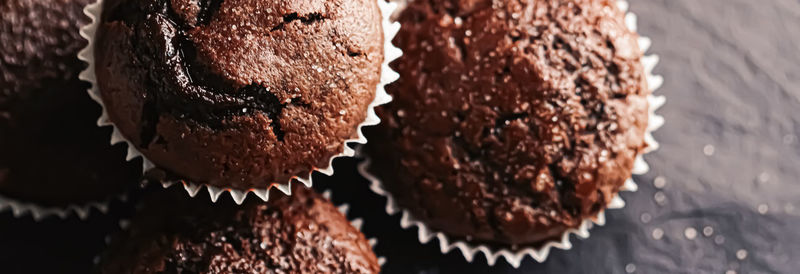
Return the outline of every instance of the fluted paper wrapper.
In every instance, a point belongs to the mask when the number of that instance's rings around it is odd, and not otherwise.
[[[384,186],[380,179],[369,173],[370,159],[366,158],[359,166],[359,172],[371,182],[370,187],[372,191],[387,198],[386,212],[390,215],[402,213],[400,224],[404,229],[417,228],[419,241],[424,244],[437,238],[442,254],[458,249],[468,262],[472,262],[477,254],[483,254],[486,258],[489,265],[495,265],[501,256],[513,267],[518,268],[526,256],[529,256],[538,262],[545,262],[552,247],[565,250],[571,249],[570,234],[584,239],[589,237],[589,229],[595,225],[601,226],[605,224],[605,215],[603,210],[594,217],[585,219],[580,226],[565,231],[559,240],[549,241],[535,247],[519,246],[515,248],[499,248],[473,243],[458,239],[451,239],[444,233],[430,228],[423,222],[415,218],[409,211],[399,207],[391,193]],[[645,135],[646,148],[644,153],[648,153],[658,149],[659,145],[651,134],[664,124],[664,118],[654,113],[665,103],[665,97],[650,94],[647,98],[649,105],[649,111],[648,124]],[[642,62],[645,70],[648,87],[653,92],[663,84],[663,77],[651,74],[659,59],[657,55],[648,55],[643,58]],[[635,175],[642,175],[650,170],[642,155],[637,155],[632,172]],[[628,12],[625,17],[625,24],[633,31],[637,30],[637,18],[635,14]],[[619,209],[624,207],[625,203],[618,194],[607,204],[607,209]],[[631,177],[625,183],[620,190],[634,192],[638,187]],[[645,37],[640,37],[638,43],[642,52],[646,52],[651,44],[651,40]],[[619,9],[627,12],[629,4],[623,0],[617,2]]]
[[[122,194],[113,196],[101,201],[94,201],[82,203],[74,203],[63,206],[46,206],[35,203],[22,201],[20,200],[0,195],[0,212],[9,211],[16,218],[21,218],[30,215],[36,222],[51,218],[55,218],[66,219],[73,215],[77,217],[81,220],[87,220],[92,211],[97,211],[103,214],[107,213],[110,201],[119,200],[126,200],[126,194]]]
[[[240,189],[222,188],[206,184],[199,184],[181,180],[177,181],[160,181],[165,188],[177,183],[182,184],[188,194],[194,198],[203,188],[207,189],[211,200],[216,202],[222,193],[229,192],[238,205],[243,202],[248,193],[252,193],[266,202],[269,198],[269,189],[276,188],[287,195],[291,195],[291,183],[295,179],[308,187],[312,186],[312,173],[317,171],[330,176],[334,173],[332,163],[335,158],[354,156],[354,150],[347,145],[354,143],[365,144],[367,141],[362,132],[362,127],[376,125],[381,121],[374,112],[374,107],[390,102],[392,98],[385,91],[384,86],[398,79],[399,75],[389,67],[389,63],[402,55],[402,51],[393,45],[391,41],[401,26],[390,18],[397,8],[397,4],[381,0],[376,0],[382,15],[382,23],[384,39],[384,61],[381,66],[380,82],[376,88],[375,97],[368,107],[366,118],[357,128],[357,138],[345,140],[342,146],[342,152],[331,157],[327,162],[327,166],[313,168],[305,177],[299,176],[286,182],[275,182],[270,184],[262,189]],[[88,94],[104,109],[98,121],[98,126],[112,126],[111,145],[124,142],[129,146],[126,160],[130,161],[141,156],[143,160],[143,172],[145,173],[157,167],[146,158],[136,147],[125,138],[109,118],[96,82],[94,58],[95,38],[102,10],[103,0],[99,0],[84,9],[84,13],[90,17],[91,23],[81,28],[81,35],[88,40],[88,44],[79,54],[79,59],[88,63],[88,67],[80,74],[80,78],[93,84]]]

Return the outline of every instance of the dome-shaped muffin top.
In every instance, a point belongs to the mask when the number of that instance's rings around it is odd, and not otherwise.
[[[110,119],[121,132],[145,157],[170,174],[196,182],[239,189],[264,188],[273,183],[284,183],[297,176],[306,177],[312,169],[327,167],[329,159],[343,150],[345,141],[357,137],[357,126],[365,120],[368,107],[374,98],[383,60],[382,16],[375,0],[294,0],[270,1],[248,0],[141,0],[109,0],[104,2],[101,21],[98,28],[94,59],[98,88]]]
[[[0,2],[0,195],[27,202],[51,206],[63,206],[103,200],[120,193],[126,188],[137,184],[141,175],[141,164],[125,162],[125,146],[110,146],[108,141],[111,130],[98,128],[96,122],[102,110],[87,94],[89,84],[78,79],[78,73],[86,67],[77,57],[78,51],[86,45],[86,40],[79,36],[79,27],[88,23],[89,18],[83,14],[83,9],[89,0],[17,0]]]
[[[412,1],[399,17],[402,27],[394,42],[405,54],[391,66],[401,74],[400,80],[386,88],[395,101],[377,110],[383,123],[366,135],[370,138],[367,151],[372,157],[371,172],[377,175],[396,198],[397,202],[431,227],[452,236],[492,244],[537,244],[557,237],[602,210],[630,176],[635,157],[645,147],[644,134],[648,119],[647,87],[636,34],[626,28],[623,14],[611,0],[587,0],[465,1],[447,0],[443,1]]]
[[[100,273],[376,273],[381,270],[377,259],[365,237],[328,201],[312,190],[301,187],[294,188],[292,196],[274,197],[267,204],[250,198],[243,206],[238,206],[227,196],[215,204],[205,199],[186,197],[181,188],[158,192],[144,199],[139,210],[125,230],[114,236],[107,250],[101,255],[98,267]]]

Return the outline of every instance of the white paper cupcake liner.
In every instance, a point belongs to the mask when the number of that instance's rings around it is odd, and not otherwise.
[[[73,215],[78,217],[81,220],[87,220],[93,210],[105,214],[108,212],[110,202],[116,200],[125,201],[128,195],[122,194],[110,197],[102,201],[97,201],[82,203],[75,203],[66,205],[61,207],[55,206],[45,206],[30,202],[26,202],[4,196],[0,194],[0,212],[10,211],[15,218],[21,218],[29,215],[37,222],[53,217],[54,218],[66,219]]]
[[[341,203],[337,204],[332,199],[332,195],[330,190],[325,190],[322,194],[322,196],[336,206],[339,212],[343,214],[350,222],[353,227],[360,231],[362,231],[364,221],[360,218],[352,218],[348,217],[349,208],[349,204],[345,203]],[[114,232],[115,233],[126,230],[130,224],[130,219],[121,219],[118,223],[119,230]],[[378,242],[377,238],[367,238],[368,241],[373,251],[377,253],[375,248]],[[385,257],[378,256],[378,263],[382,268],[387,261]],[[104,239],[106,247],[110,244],[112,239],[112,235],[106,235]],[[99,265],[100,258],[99,254],[93,257],[93,263],[96,267],[98,263]]]
[[[552,247],[565,250],[571,249],[570,234],[584,239],[589,237],[589,229],[595,225],[601,226],[605,224],[605,217],[604,210],[599,212],[596,217],[585,219],[579,227],[565,231],[559,240],[550,241],[545,243],[540,247],[523,247],[516,250],[492,247],[449,238],[445,233],[430,228],[423,222],[415,218],[413,214],[399,206],[392,195],[378,178],[369,172],[370,161],[367,157],[358,167],[360,174],[370,181],[370,189],[377,194],[387,198],[386,212],[390,215],[402,213],[400,224],[403,229],[417,228],[419,242],[425,244],[434,239],[438,240],[441,252],[445,254],[456,249],[460,251],[468,262],[472,262],[479,252],[486,257],[488,265],[494,265],[502,256],[513,268],[518,268],[526,256],[529,256],[538,262],[545,262]],[[656,96],[651,94],[647,98],[649,105],[648,125],[645,134],[645,140],[647,147],[642,154],[656,150],[659,146],[651,133],[664,125],[664,118],[654,112],[665,103],[665,96]],[[649,55],[642,58],[648,87],[653,92],[663,84],[663,78],[652,73],[660,58],[656,55]],[[637,28],[637,19],[636,15],[628,11],[628,4],[625,0],[616,2],[621,11],[626,12],[625,21],[628,28],[635,32]],[[641,154],[636,157],[632,173],[637,176],[649,172],[649,167]],[[608,204],[606,209],[619,209],[625,207],[625,203],[617,193]],[[619,190],[624,191],[635,192],[639,187],[630,177]],[[642,52],[646,52],[651,44],[651,39],[644,37],[640,37],[638,42]]]
[[[376,0],[382,15],[382,23],[384,39],[384,60],[381,66],[380,82],[377,86],[374,100],[369,105],[366,118],[357,128],[357,138],[345,140],[342,152],[331,157],[326,167],[315,167],[304,177],[297,177],[283,183],[273,183],[262,189],[252,189],[244,190],[218,187],[206,184],[199,184],[183,181],[161,181],[162,186],[166,188],[176,183],[181,183],[189,195],[193,197],[197,195],[202,188],[206,188],[212,201],[216,202],[222,193],[229,192],[237,204],[241,204],[249,192],[265,201],[269,200],[269,189],[275,187],[287,195],[291,195],[291,183],[295,179],[308,187],[312,186],[312,173],[317,171],[330,176],[334,171],[332,165],[333,160],[337,158],[354,156],[354,150],[347,145],[354,143],[365,144],[367,141],[362,132],[362,127],[377,125],[380,121],[373,108],[389,102],[393,99],[385,91],[384,87],[399,78],[399,74],[394,71],[389,67],[389,63],[402,55],[402,51],[391,42],[401,25],[390,18],[397,8],[397,3],[392,3],[382,0]],[[146,173],[156,166],[150,161],[129,142],[109,119],[96,82],[94,58],[95,37],[102,11],[103,0],[98,1],[85,7],[84,12],[92,20],[89,24],[81,28],[80,33],[88,42],[87,46],[78,54],[79,59],[87,63],[87,67],[80,75],[80,79],[91,83],[92,85],[88,92],[92,99],[98,103],[103,109],[101,116],[98,120],[98,127],[113,126],[110,144],[126,143],[128,147],[126,161],[141,157],[143,161],[143,172]]]

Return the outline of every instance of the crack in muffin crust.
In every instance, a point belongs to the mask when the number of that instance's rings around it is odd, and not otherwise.
[[[374,0],[306,0],[300,1],[214,0],[109,0],[105,3],[96,38],[95,63],[98,88],[110,119],[126,139],[169,176],[225,187],[248,188],[262,186],[275,182],[287,182],[294,176],[304,176],[314,168],[326,165],[330,157],[341,151],[345,140],[357,137],[357,127],[366,117],[366,111],[375,94],[375,89],[380,79],[380,65],[383,61],[381,15]]]
[[[136,32],[131,38],[137,62],[151,69],[147,79],[148,85],[145,105],[142,114],[142,123],[140,147],[146,147],[156,139],[156,127],[161,113],[166,111],[177,117],[191,119],[215,129],[223,127],[223,120],[231,116],[244,115],[257,111],[267,114],[271,121],[270,126],[279,141],[283,140],[283,133],[280,127],[279,116],[287,104],[308,105],[296,97],[282,104],[270,88],[255,83],[238,88],[216,75],[206,73],[204,66],[197,61],[196,49],[187,32],[198,25],[207,25],[213,15],[219,8],[223,0],[207,0],[198,2],[192,10],[198,15],[190,17],[182,16],[172,7],[177,2],[159,1],[141,7],[139,2],[128,1],[104,22],[122,22]],[[321,13],[314,13],[299,17],[297,13],[282,15],[283,21],[270,29],[270,32],[283,30],[288,23],[299,21],[305,24],[312,24],[326,19]],[[140,43],[140,41],[157,41],[156,44]]]

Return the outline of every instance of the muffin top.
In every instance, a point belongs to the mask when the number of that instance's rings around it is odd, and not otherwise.
[[[87,92],[89,84],[78,79],[78,74],[86,66],[75,57],[78,51],[86,45],[85,40],[79,36],[78,28],[90,20],[81,12],[89,0],[21,0],[0,2],[0,92],[0,195],[43,205],[62,206],[66,204],[102,200],[136,183],[141,175],[140,163],[125,163],[125,146],[109,146],[110,129],[98,129],[96,122],[102,110],[90,98]]]
[[[106,252],[102,255],[98,267],[101,273],[321,273],[378,273],[380,269],[377,259],[365,237],[328,201],[312,190],[300,186],[295,188],[291,197],[281,196],[264,203],[250,199],[242,206],[237,206],[227,197],[214,204],[205,199],[185,197],[180,188],[156,193],[146,198],[141,208],[126,230],[115,236]]]
[[[372,172],[378,175],[400,204],[429,225],[450,235],[492,244],[534,244],[560,237],[567,228],[577,227],[586,218],[596,216],[630,176],[635,157],[645,147],[644,136],[648,118],[647,88],[636,34],[626,28],[623,14],[611,0],[584,0],[466,1],[447,0],[443,1],[412,1],[399,17],[402,27],[394,42],[405,54],[391,66],[401,74],[400,80],[386,88],[395,101],[377,110],[383,124],[370,131],[367,152],[372,155]]]
[[[344,141],[357,136],[357,126],[365,119],[368,106],[374,98],[383,59],[381,17],[376,0],[284,0],[280,1],[236,0],[217,1],[205,0],[111,0],[105,1],[96,41],[95,59],[97,82],[110,119],[127,139],[150,160],[169,174],[197,182],[240,189],[266,186],[273,182],[284,183],[296,176],[306,177],[313,168],[326,167],[330,158],[343,150]]]

